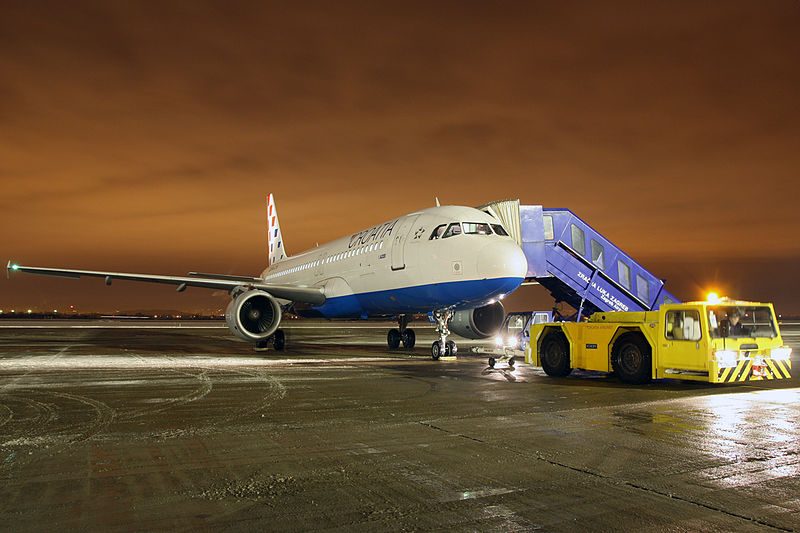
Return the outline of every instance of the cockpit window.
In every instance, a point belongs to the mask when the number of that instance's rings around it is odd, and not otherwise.
[[[447,224],[443,224],[438,226],[433,230],[433,231],[429,239],[430,240],[437,239],[441,237],[444,232],[446,227],[447,227]]]
[[[464,222],[463,225],[464,233],[469,234],[473,234],[488,235],[492,234],[489,223],[480,223]]]
[[[502,225],[498,224],[492,224],[491,226],[494,231],[497,235],[505,236],[509,236],[509,235],[503,227]]]
[[[442,238],[446,238],[461,234],[462,232],[460,223],[451,223],[445,232]]]
[[[448,238],[453,236],[462,234],[493,235],[493,228],[495,233],[502,236],[508,236],[508,234],[501,225],[495,224],[472,222],[453,222],[448,225],[444,224],[437,226],[432,232],[429,238],[431,240],[442,238]]]

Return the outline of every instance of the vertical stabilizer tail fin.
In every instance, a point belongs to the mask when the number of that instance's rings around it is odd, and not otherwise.
[[[284,246],[273,195],[270,193],[267,199],[267,218],[268,240],[268,244],[269,266],[278,262],[287,257]]]

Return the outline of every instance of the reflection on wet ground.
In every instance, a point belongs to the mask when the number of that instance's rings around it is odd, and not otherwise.
[[[3,329],[0,335],[0,521],[21,530],[57,529],[150,530],[174,529],[385,530],[423,529],[499,531],[651,530],[786,531],[800,529],[800,379],[724,386],[666,381],[636,387],[624,385],[610,376],[578,372],[567,378],[553,380],[534,367],[488,368],[483,358],[460,356],[457,360],[433,362],[426,355],[431,332],[420,328],[416,352],[390,352],[383,347],[386,329],[305,324],[289,333],[292,342],[285,353],[258,353],[229,337],[224,329]],[[800,329],[789,328],[787,338],[793,344]]]

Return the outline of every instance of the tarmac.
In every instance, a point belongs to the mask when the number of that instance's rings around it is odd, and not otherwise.
[[[0,530],[7,531],[268,531],[795,531],[800,529],[800,379],[721,385],[665,380],[632,387],[604,374],[580,373],[554,380],[533,366],[488,368],[485,357],[466,353],[472,341],[460,340],[457,359],[433,362],[428,355],[434,332],[426,325],[415,324],[418,345],[412,352],[388,350],[385,339],[390,324],[286,321],[287,350],[255,353],[251,345],[236,340],[221,323],[26,321],[0,321]],[[784,340],[794,348],[793,373],[799,374],[800,325],[783,325]]]

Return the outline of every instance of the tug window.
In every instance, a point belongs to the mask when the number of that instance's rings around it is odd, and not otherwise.
[[[444,232],[447,225],[443,224],[436,227],[433,231],[429,239],[430,240],[437,239],[441,237]]]
[[[472,234],[489,235],[492,233],[489,224],[485,223],[476,223],[464,222],[463,224],[464,234]]]
[[[453,223],[449,225],[442,238],[447,238],[452,236],[461,234],[462,232],[460,223]]]
[[[665,335],[667,339],[696,341],[700,340],[701,336],[700,319],[699,312],[695,310],[686,310],[684,311],[671,311],[667,312],[665,317],[666,327]]]

